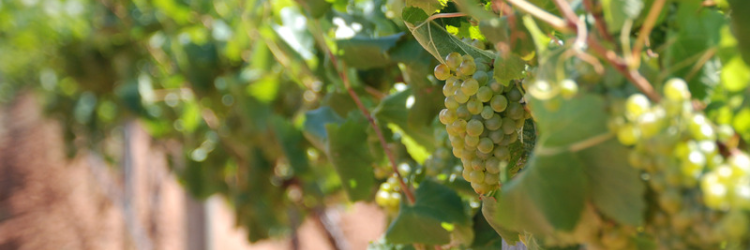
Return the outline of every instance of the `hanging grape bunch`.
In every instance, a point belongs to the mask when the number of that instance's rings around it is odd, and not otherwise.
[[[452,147],[453,155],[461,159],[463,166],[462,176],[469,182],[477,193],[482,194],[495,190],[499,187],[501,167],[507,165],[510,155],[508,146],[518,140],[518,130],[523,127],[525,119],[529,116],[520,102],[523,95],[517,83],[498,83],[492,77],[491,62],[482,58],[475,59],[469,55],[462,56],[454,51],[445,57],[445,63],[437,66],[434,71],[436,78],[445,81],[443,92],[446,97],[444,102],[446,108],[442,110],[439,115],[440,122],[444,124]]]
[[[389,213],[393,213],[398,212],[400,201],[401,203],[401,189],[398,182],[397,176],[395,173],[390,176],[386,182],[381,183],[377,192],[375,200],[378,205],[386,209]]]
[[[451,182],[461,177],[462,169],[461,162],[451,152],[449,137],[447,131],[443,128],[436,128],[434,131],[434,136],[436,143],[436,149],[424,163],[427,176],[433,176],[440,181],[447,181]]]
[[[625,145],[634,146],[629,159],[631,165],[646,172],[649,185],[656,195],[659,209],[655,213],[651,230],[659,239],[664,249],[683,249],[688,248],[711,249],[728,240],[735,240],[747,234],[748,219],[746,214],[740,210],[750,209],[750,159],[745,155],[738,152],[726,158],[718,150],[717,141],[724,143],[735,133],[730,126],[715,126],[701,113],[693,109],[687,84],[682,79],[670,79],[664,86],[664,99],[661,103],[653,104],[642,94],[634,94],[627,99],[621,109],[616,111],[609,128],[616,132],[618,140]]]

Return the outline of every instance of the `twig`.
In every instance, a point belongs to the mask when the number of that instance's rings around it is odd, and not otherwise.
[[[506,0],[510,3],[515,7],[537,18],[542,20],[550,25],[556,29],[562,31],[569,31],[570,29],[565,20],[561,19],[561,18],[551,14],[540,8],[524,0]]]
[[[346,72],[346,65],[342,61],[339,67],[339,63],[326,42],[322,35],[320,25],[318,20],[314,20],[313,22],[316,30],[311,32],[319,45],[327,54],[345,87],[359,109],[367,119],[378,137],[380,144],[391,164],[392,169],[397,176],[401,187],[410,204],[415,204],[415,199],[414,195],[404,181],[402,176],[399,171],[393,154],[387,145],[385,138],[380,128],[375,121],[356,93],[352,88]]]
[[[562,13],[566,20],[568,24],[568,26],[573,27],[573,26],[578,27],[579,19],[566,0],[554,0],[554,2],[557,7]]]
[[[634,60],[633,64],[636,68],[640,63],[640,56],[643,46],[650,34],[666,1],[667,0],[655,0],[640,30],[632,51],[632,56]]]
[[[594,18],[596,28],[599,34],[606,40],[613,44],[616,44],[614,38],[609,34],[607,29],[606,22],[604,22],[602,12],[595,7],[593,0],[583,0],[584,7],[591,13]]]

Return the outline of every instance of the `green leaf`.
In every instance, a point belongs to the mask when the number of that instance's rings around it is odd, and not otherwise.
[[[402,14],[408,28],[412,34],[422,46],[426,50],[436,58],[439,62],[444,62],[444,59],[449,53],[456,52],[463,54],[469,54],[475,58],[484,57],[491,60],[494,56],[490,53],[476,48],[463,42],[459,39],[447,32],[445,29],[434,22],[424,22],[428,16],[420,9],[412,7],[405,8]]]
[[[611,33],[616,33],[620,31],[626,19],[636,19],[641,12],[644,4],[642,0],[604,0],[600,3],[602,3],[604,18],[608,28]]]
[[[481,213],[477,213],[474,217],[473,230],[475,232],[475,236],[474,240],[471,245],[471,249],[480,250],[501,249],[502,247],[503,238],[494,230]],[[518,233],[514,234],[516,238],[513,242],[517,241],[517,234]]]
[[[511,53],[504,54],[503,56],[499,51],[496,57],[495,57],[493,74],[495,79],[498,83],[508,84],[512,80],[519,80],[525,78],[525,61],[516,55]]]
[[[406,5],[409,6],[417,7],[424,11],[426,13],[430,14],[436,12],[436,11],[441,9],[445,6],[447,1],[445,0],[406,0]]]
[[[475,0],[455,0],[454,2],[457,4],[460,11],[467,14],[473,18],[477,20],[482,21],[492,19],[494,19],[496,15],[489,11],[485,9],[483,5],[479,1]]]
[[[408,205],[406,201],[402,202],[399,213],[387,230],[385,236],[386,240],[391,243],[400,244],[406,244],[419,243],[436,245],[437,244],[446,244],[450,242],[450,232],[444,227],[457,226],[470,226],[470,220],[465,212],[461,199],[453,190],[449,188],[429,180],[427,180],[421,183],[415,194],[416,202],[412,205]]]
[[[729,0],[729,4],[732,10],[733,15],[730,15],[733,29],[733,33],[740,42],[738,47],[745,62],[750,64],[750,15],[742,14],[738,14],[750,9],[750,2],[743,0]]]
[[[721,82],[724,88],[731,92],[737,92],[745,89],[750,81],[750,69],[747,65],[745,60],[742,59],[742,55],[738,53],[741,49],[738,45],[736,37],[732,34],[728,25],[725,25],[720,32],[721,39],[719,43],[719,50],[718,55],[721,59],[723,66],[720,74],[721,78]]]
[[[278,115],[273,117],[272,124],[272,128],[277,139],[289,163],[296,175],[301,176],[309,171],[309,164],[307,156],[307,153],[303,144],[304,138],[302,132],[295,128],[291,121]]]
[[[323,106],[317,109],[305,112],[304,131],[305,136],[317,147],[321,149],[325,149],[325,145],[327,145],[328,135],[325,125],[330,123],[341,124],[346,121],[337,114],[328,106]]]
[[[391,123],[387,126],[395,133],[401,133],[401,140],[410,156],[419,164],[424,164],[425,160],[431,155],[431,152],[426,150],[424,147],[419,144],[407,134],[403,132],[401,128],[395,124]]]
[[[392,123],[396,125],[412,139],[426,150],[430,152],[434,151],[434,140],[432,130],[428,125],[428,123],[409,123],[409,111],[407,108],[407,102],[410,98],[414,98],[411,89],[408,89],[388,96],[382,100],[380,104],[372,111],[373,116],[382,124]],[[434,119],[434,116],[430,118],[430,120]]]
[[[349,66],[361,69],[369,69],[379,67],[383,67],[393,62],[388,57],[386,52],[391,49],[404,37],[404,32],[389,36],[376,38],[370,38],[356,37],[345,40],[336,40],[337,47],[341,57],[347,64]]]
[[[375,161],[367,143],[367,134],[366,132],[368,124],[362,119],[355,118],[355,115],[350,115],[348,119],[341,125],[330,123],[325,125],[329,140],[327,150],[329,160],[335,168],[341,179],[341,182],[351,201],[356,201],[369,199],[373,190],[375,179],[371,164]]]

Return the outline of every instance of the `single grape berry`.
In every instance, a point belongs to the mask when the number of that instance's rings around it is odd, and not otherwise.
[[[453,97],[458,103],[463,104],[467,102],[469,100],[470,96],[470,95],[465,94],[461,89],[457,89],[454,93]]]
[[[473,136],[477,136],[481,135],[484,129],[484,126],[481,121],[480,121],[476,119],[473,119],[467,123],[466,128],[466,133],[469,135]]]
[[[578,86],[576,82],[570,79],[566,79],[562,81],[561,81],[560,85],[562,98],[569,99],[576,95],[578,91]]]
[[[443,64],[440,64],[436,66],[434,70],[435,77],[439,80],[444,80],[448,79],[451,75],[450,69],[449,69],[447,65]]]
[[[455,97],[451,96],[445,97],[444,104],[446,108],[452,110],[456,110],[459,106],[460,105],[455,99]]]
[[[505,111],[508,105],[508,99],[503,95],[496,95],[491,99],[490,104],[491,107],[494,111],[499,113]]]
[[[478,82],[480,86],[482,86],[486,85],[489,79],[488,74],[484,71],[476,71],[472,77],[474,79]]]
[[[446,64],[451,70],[456,71],[457,69],[460,65],[463,60],[462,56],[458,53],[456,52],[452,52],[447,55],[445,59],[446,63]]]
[[[466,106],[468,110],[472,115],[476,115],[481,113],[482,112],[484,107],[483,106],[482,102],[476,99],[476,98],[472,98],[467,102]]]
[[[689,100],[690,94],[688,87],[685,81],[678,78],[674,78],[667,81],[664,86],[664,94],[667,99],[678,102],[682,101]]]
[[[480,114],[481,117],[486,120],[491,119],[495,114],[491,107],[489,106],[483,106],[483,108]]]
[[[479,88],[479,84],[477,80],[473,78],[470,78],[462,82],[461,87],[461,91],[468,96],[472,96],[472,95],[476,94]]]
[[[494,93],[493,92],[491,88],[486,86],[483,86],[479,88],[476,94],[477,99],[482,102],[489,102],[493,96]]]
[[[503,120],[500,115],[495,115],[489,119],[486,119],[484,123],[486,128],[491,131],[498,130],[503,124]],[[506,119],[508,119],[507,116]]]
[[[626,100],[625,107],[625,111],[626,117],[632,121],[636,120],[639,116],[647,111],[650,107],[650,102],[645,95],[638,93],[640,94],[635,94],[631,96]]]
[[[518,88],[513,88],[508,92],[507,96],[508,100],[512,102],[516,102],[520,101],[523,96]]]
[[[477,150],[483,153],[487,154],[491,152],[492,152],[493,148],[494,148],[494,144],[490,138],[484,137],[482,138],[481,138],[478,145],[477,146]]]

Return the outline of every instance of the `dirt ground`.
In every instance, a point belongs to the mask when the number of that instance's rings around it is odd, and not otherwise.
[[[234,216],[223,197],[213,197],[202,203],[192,200],[181,187],[166,166],[164,154],[152,146],[150,137],[135,124],[132,136],[133,167],[129,175],[130,182],[124,181],[123,172],[107,166],[93,155],[82,153],[75,159],[69,160],[64,155],[61,131],[55,121],[43,117],[34,98],[25,96],[0,109],[0,250],[29,249],[39,250],[54,249],[231,249],[292,249],[291,239],[273,239],[250,245],[245,239],[245,230],[234,227]],[[350,249],[366,249],[368,242],[379,238],[385,228],[385,214],[373,204],[358,203],[351,206],[329,208],[325,213],[344,237],[345,245]],[[308,218],[299,229],[299,249],[333,249],[319,223]],[[205,224],[195,224],[195,211],[204,211]]]

